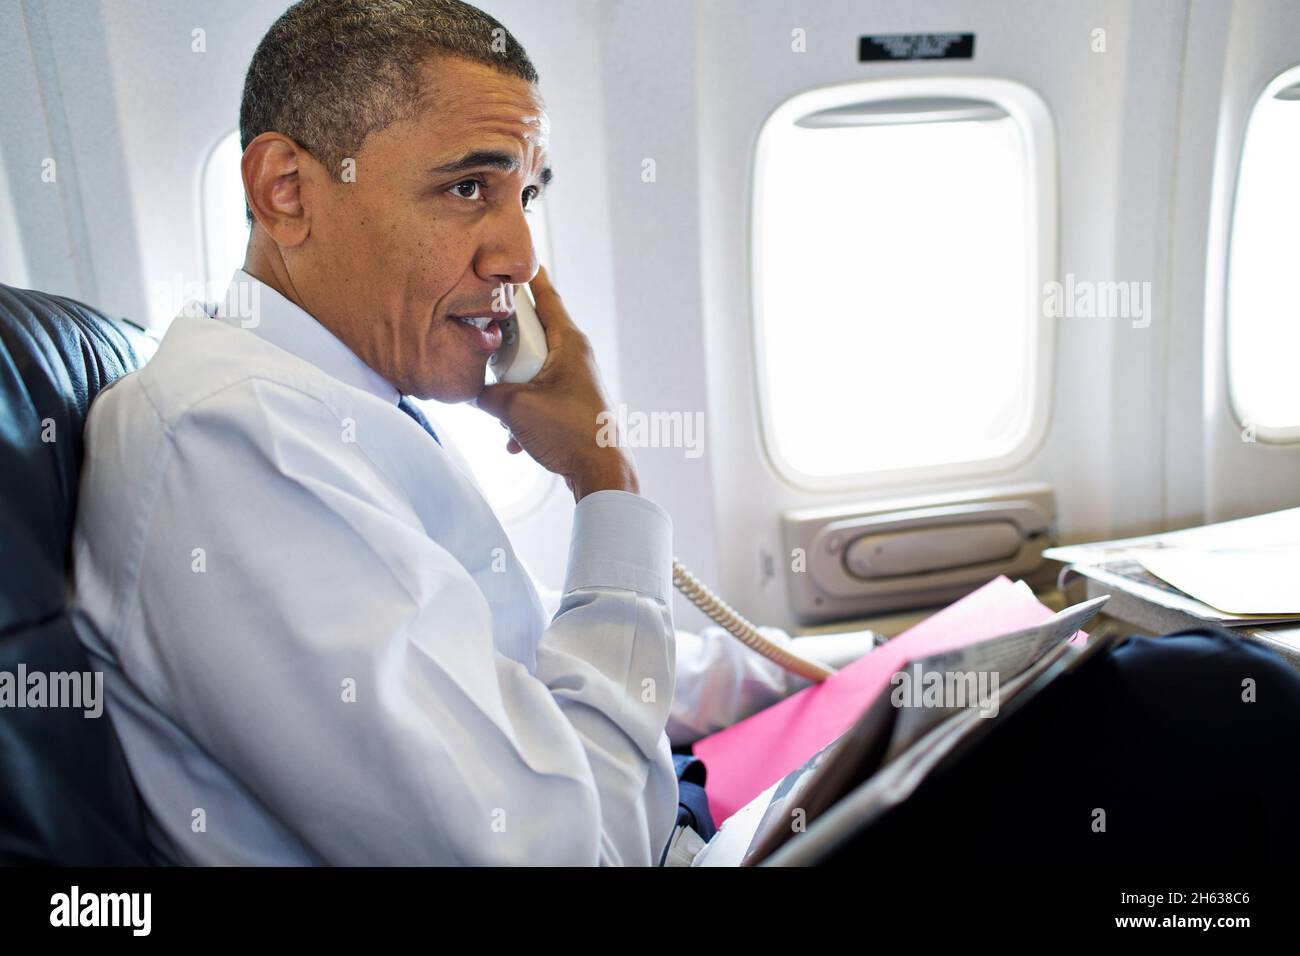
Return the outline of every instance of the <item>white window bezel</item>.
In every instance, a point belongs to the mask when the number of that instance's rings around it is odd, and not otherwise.
[[[760,431],[768,460],[782,479],[801,491],[832,493],[946,478],[982,476],[1011,469],[1027,460],[1043,442],[1050,419],[1054,363],[1055,319],[1043,317],[1041,289],[1057,274],[1057,188],[1055,130],[1049,108],[1036,92],[1017,82],[993,77],[947,76],[862,81],[813,89],[788,98],[765,119],[755,140],[749,195],[751,229],[747,235],[751,306],[751,358],[755,372]],[[1026,153],[1031,231],[1038,239],[1029,244],[1028,274],[1032,282],[1026,304],[1036,319],[1031,414],[1021,436],[999,454],[981,459],[832,476],[805,473],[781,456],[773,429],[763,343],[766,320],[757,265],[757,239],[764,225],[758,189],[764,178],[764,142],[773,129],[790,124],[810,113],[855,104],[901,100],[922,97],[980,100],[999,107],[1018,124]]]
[[[1240,187],[1247,142],[1260,105],[1285,88],[1300,83],[1300,63],[1281,72],[1266,84],[1252,101],[1241,135],[1228,213],[1229,222],[1222,266],[1223,283],[1221,308],[1223,367],[1226,397],[1232,418],[1243,428],[1247,427],[1248,419],[1243,413],[1237,397],[1235,378],[1232,373],[1231,350],[1233,317],[1231,313],[1233,252]],[[1300,442],[1300,423],[1288,426],[1253,425],[1253,437],[1258,441],[1272,445],[1293,445]]]
[[[214,254],[212,238],[214,210],[212,202],[215,176],[219,173],[214,164],[220,151],[230,143],[234,141],[238,153],[239,128],[232,128],[222,133],[207,152],[199,172],[198,182],[200,213],[199,218],[204,282],[209,298],[218,299],[224,295],[226,287],[233,277],[233,271],[225,275],[214,274],[211,267]]]

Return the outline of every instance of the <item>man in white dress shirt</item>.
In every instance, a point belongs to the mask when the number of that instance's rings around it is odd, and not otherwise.
[[[546,114],[527,55],[495,20],[452,0],[307,0],[281,16],[257,48],[241,105],[242,172],[253,227],[244,267],[215,315],[189,308],[174,320],[152,362],[102,393],[89,415],[82,499],[74,546],[76,599],[83,642],[106,675],[110,712],[145,804],[151,841],[165,860],[209,864],[650,864],[657,861],[674,825],[677,785],[665,727],[688,739],[758,708],[799,685],[719,632],[687,636],[683,693],[675,699],[669,515],[639,494],[634,464],[621,448],[596,444],[597,417],[607,406],[588,344],[536,263],[524,209],[548,183]],[[501,525],[452,451],[421,425],[404,396],[477,404],[510,427],[510,443],[565,479],[577,503],[559,612],[549,616]],[[500,290],[531,280],[548,341],[547,364],[531,384],[483,387],[486,361],[500,340]]]

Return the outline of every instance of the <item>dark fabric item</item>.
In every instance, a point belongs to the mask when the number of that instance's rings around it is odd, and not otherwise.
[[[435,431],[426,417],[418,407],[408,397],[404,396],[399,399],[398,407],[405,413],[413,419],[440,445],[441,443]]]
[[[90,667],[66,613],[67,571],[83,449],[83,428],[90,403],[100,391],[152,353],[154,343],[138,328],[116,321],[68,298],[0,286],[0,670],[16,676],[20,663],[30,672],[86,672]],[[81,710],[62,708],[23,709],[0,707],[0,863],[105,864],[133,865],[147,862],[140,805],[109,718],[86,719]]]
[[[908,801],[841,845],[826,862],[861,865],[870,860],[960,860],[977,868],[1000,857],[1004,847],[1021,866],[1043,863],[1105,866],[1150,864],[1223,865],[1222,873],[1238,872],[1245,862],[1270,860],[1293,865],[1300,847],[1300,674],[1277,655],[1226,631],[1209,627],[1160,638],[1131,637],[1058,680],[1022,708],[992,720],[986,736],[927,779]],[[1254,681],[1255,703],[1243,702],[1245,680]],[[1105,832],[1093,831],[1098,808],[1105,813]]]
[[[679,802],[676,826],[689,826],[706,841],[710,840],[716,831],[705,790],[706,770],[702,761],[690,755],[674,754],[673,759],[679,783]]]
[[[0,865],[139,866],[152,862],[146,843],[139,799],[106,710],[97,718],[84,718],[82,710],[45,708],[37,709],[7,707],[0,711]],[[28,672],[75,673],[88,670],[87,659],[65,615],[0,639],[0,670],[16,674],[20,662]]]

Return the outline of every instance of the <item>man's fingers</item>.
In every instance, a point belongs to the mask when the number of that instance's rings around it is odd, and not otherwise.
[[[552,337],[557,331],[574,328],[574,324],[557,292],[552,285],[545,269],[539,266],[538,272],[529,285],[532,292],[538,318],[547,336],[548,349],[554,348],[555,343]]]
[[[500,420],[504,418],[507,404],[514,392],[527,385],[527,383],[498,383],[491,385],[487,385],[481,390],[474,403],[479,409]]]
[[[554,296],[558,299],[558,294],[555,290],[544,267],[539,265],[537,273],[529,284],[531,290],[535,301],[539,301],[544,297]]]
[[[509,431],[510,427],[504,419],[505,407],[511,394],[524,384],[501,383],[485,387],[473,402],[476,407],[497,419],[501,426]],[[513,455],[523,451],[522,446],[510,432],[506,450]]]

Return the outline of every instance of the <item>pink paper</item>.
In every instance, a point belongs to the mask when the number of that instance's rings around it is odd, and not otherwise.
[[[743,721],[695,743],[693,751],[707,767],[707,792],[714,821],[720,823],[847,730],[888,684],[893,674],[912,660],[1041,623],[1054,613],[1005,577],[999,577],[923,621],[817,685],[811,686]]]

